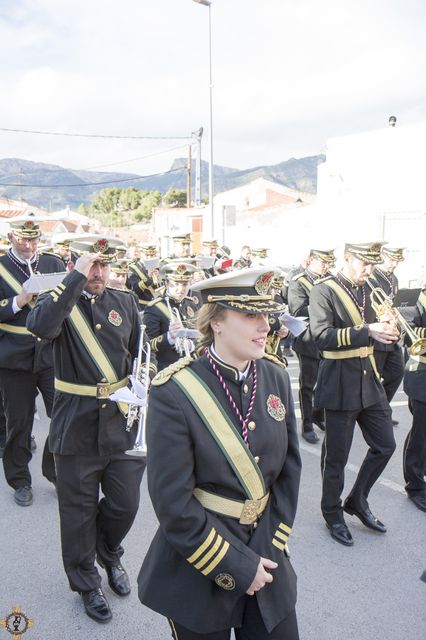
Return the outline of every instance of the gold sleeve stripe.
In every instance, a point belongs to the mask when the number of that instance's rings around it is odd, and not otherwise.
[[[342,337],[341,336],[342,346],[346,346],[345,331],[345,329],[341,329],[341,333]]]
[[[337,332],[337,346],[340,347],[342,346],[341,339],[341,329],[338,329]]]
[[[51,291],[50,294],[52,297],[54,302],[57,302],[58,298],[58,295],[53,291]]]
[[[200,560],[193,566],[197,569],[200,569],[206,565],[209,560],[213,557],[221,546],[223,541],[222,535],[218,534],[215,542],[208,552],[202,556],[201,560]]]
[[[191,564],[197,560],[211,544],[216,534],[216,531],[213,527],[202,545],[186,560]]]
[[[274,538],[272,541],[272,544],[278,548],[279,550],[284,551],[285,545],[279,542]]]
[[[347,333],[347,343],[349,347],[351,344],[351,338],[350,331],[351,333],[351,329],[350,327],[346,329]]]
[[[61,282],[58,286],[63,292],[66,288],[66,286],[62,283]]]
[[[284,541],[285,542],[287,542],[289,536],[288,535],[288,534],[283,533],[278,530],[277,530],[274,535],[277,538]]]
[[[291,533],[292,529],[293,528],[289,527],[283,523],[280,523],[278,528],[285,532],[289,534]]]
[[[219,553],[217,555],[212,561],[202,572],[202,574],[207,576],[219,563],[223,558],[226,554],[228,550],[230,545],[227,541],[225,541],[223,546]]]

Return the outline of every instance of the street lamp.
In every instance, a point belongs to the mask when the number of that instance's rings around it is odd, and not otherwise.
[[[211,18],[211,0],[193,0],[194,2],[208,7],[209,11],[209,135],[209,205],[209,218],[208,231],[211,238],[214,238],[214,211],[213,204],[214,182],[213,148],[213,93],[212,70],[212,41]]]

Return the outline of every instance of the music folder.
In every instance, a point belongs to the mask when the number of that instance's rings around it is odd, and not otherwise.
[[[393,306],[398,308],[415,307],[418,300],[421,292],[421,288],[411,289],[407,288],[399,289],[397,293],[393,299]]]

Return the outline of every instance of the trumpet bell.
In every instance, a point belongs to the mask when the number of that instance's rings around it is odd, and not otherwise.
[[[408,346],[408,352],[412,355],[416,355],[416,356],[425,354],[426,352],[426,338],[422,338],[424,339],[419,339],[414,342],[413,343],[409,348]]]

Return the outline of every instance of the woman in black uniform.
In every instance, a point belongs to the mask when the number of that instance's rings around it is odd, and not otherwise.
[[[268,314],[281,312],[283,305],[273,301],[269,293],[273,272],[261,267],[221,275],[196,284],[192,289],[200,291],[204,305],[199,312],[198,325],[201,335],[198,358],[184,358],[159,373],[153,382],[147,419],[149,492],[159,521],[159,527],[139,573],[139,596],[142,603],[167,617],[175,640],[228,640],[234,627],[237,640],[298,640],[296,609],[296,577],[289,560],[288,540],[296,512],[301,466],[290,382],[284,365],[273,356],[265,355],[266,336],[269,330]]]

